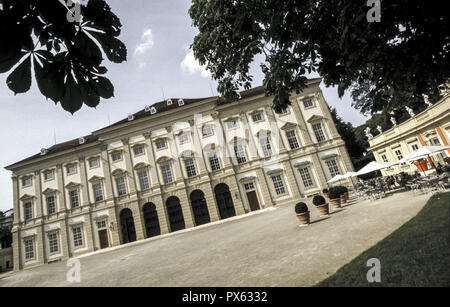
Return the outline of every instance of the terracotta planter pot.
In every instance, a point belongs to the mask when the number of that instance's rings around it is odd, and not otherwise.
[[[334,199],[330,199],[330,204],[335,208],[340,208],[341,206],[340,202],[340,198],[336,198]]]
[[[344,196],[346,195],[341,195],[340,200],[340,204],[345,204],[347,201],[346,197]]]
[[[323,193],[323,195],[325,198],[329,198],[329,193]]]
[[[301,225],[308,225],[310,222],[310,213],[309,211],[304,213],[298,214],[296,214],[298,219],[299,220]]]
[[[320,215],[329,215],[329,204],[324,204],[320,205],[316,206],[316,207],[320,213]]]

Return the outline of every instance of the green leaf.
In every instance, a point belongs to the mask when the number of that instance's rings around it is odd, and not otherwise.
[[[75,112],[79,110],[82,106],[83,102],[83,98],[81,94],[80,90],[76,81],[73,77],[71,72],[68,73],[65,85],[64,83],[65,90],[63,98],[61,101],[61,104],[63,108],[73,114]]]
[[[114,87],[110,81],[110,80],[104,77],[98,76],[94,79],[88,81],[91,87],[95,90],[98,95],[105,99],[108,99],[114,96]]]
[[[6,81],[7,85],[15,94],[27,92],[31,86],[31,57],[28,55],[25,60],[21,62],[8,77]]]
[[[98,41],[109,60],[115,63],[121,63],[127,59],[127,51],[126,47],[123,42],[114,37],[110,35],[104,34],[99,32],[89,31],[90,34]]]

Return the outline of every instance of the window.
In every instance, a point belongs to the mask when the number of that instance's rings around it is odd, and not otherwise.
[[[333,160],[327,160],[326,163],[328,168],[331,175],[331,177],[333,177],[339,174],[340,174],[339,169],[337,165],[337,164],[336,160],[332,159]]]
[[[273,175],[275,176],[271,176],[271,178],[273,182],[276,194],[279,195],[285,194],[286,193],[282,178],[281,179],[281,175]]]
[[[33,218],[32,202],[26,202],[24,205],[24,214],[25,220],[29,220]]]
[[[49,171],[45,171],[44,174],[44,180],[52,180],[54,178],[53,173],[54,175],[53,170],[47,170]]]
[[[204,136],[208,136],[213,134],[213,131],[211,126],[209,125],[205,125],[204,127],[203,125],[202,131],[202,135]]]
[[[261,139],[260,137],[260,142],[263,152],[264,157],[267,157],[272,155],[272,152],[269,137],[262,137]]]
[[[82,234],[81,227],[74,227],[72,228],[73,238],[73,242],[75,247],[78,247],[83,245]]]
[[[34,257],[34,248],[33,239],[26,239],[24,240],[25,254],[25,259],[33,259]]]
[[[430,144],[433,146],[440,146],[441,144],[438,138],[434,138],[430,140]]]
[[[319,123],[315,123],[317,124],[312,124],[312,127],[317,140],[317,142],[321,142],[325,140],[326,140],[322,127],[323,126]]]
[[[67,175],[69,175],[73,174],[77,172],[77,168],[75,164],[69,164],[71,165],[67,165],[66,168]]]
[[[116,183],[117,191],[119,196],[125,195],[127,193],[125,179],[124,177],[119,177],[115,179]]]
[[[235,120],[231,120],[226,122],[227,128],[228,129],[233,129],[238,127],[237,121]]]
[[[193,159],[185,159],[184,161],[186,170],[188,177],[191,177],[196,176],[196,171]]]
[[[185,132],[183,133],[182,133],[178,136],[178,140],[180,145],[184,144],[189,143],[189,134]]]
[[[165,148],[166,148],[166,143],[165,139],[160,139],[155,142],[155,143],[157,150],[159,150]]]
[[[305,109],[308,108],[313,107],[313,103],[311,99],[306,99],[308,100],[304,100],[303,103]]]
[[[142,170],[137,173],[138,175],[139,182],[140,184],[141,190],[144,190],[149,188],[149,183],[148,174],[146,170]]]
[[[246,158],[243,146],[239,144],[239,145],[234,146],[234,150],[238,164],[244,163],[246,162]]]
[[[380,157],[381,157],[383,162],[388,162],[388,160],[385,154],[381,154]]]
[[[420,149],[419,148],[417,144],[412,144],[411,147],[413,151]]]
[[[106,221],[104,220],[97,222],[97,228],[99,229],[106,228]]]
[[[92,158],[94,159],[90,159],[89,162],[89,166],[90,168],[94,168],[99,166],[99,158]]]
[[[32,181],[31,176],[26,177],[22,178],[22,187],[30,186]]]
[[[294,130],[291,130],[286,132],[286,137],[287,137],[290,148],[290,149],[294,149],[299,148],[299,145],[297,139],[296,134]]]
[[[118,161],[122,159],[122,154],[119,152],[114,152],[116,153],[112,153],[111,156],[112,161],[114,162]]]
[[[216,153],[212,153],[208,155],[209,161],[212,171],[214,171],[220,169],[220,164],[217,156]]]
[[[73,208],[75,208],[79,206],[79,201],[78,190],[72,190],[70,191],[69,192],[69,196],[72,209]]]
[[[140,145],[133,147],[133,150],[134,156],[138,156],[144,154],[144,146]]]
[[[102,201],[103,199],[103,195],[102,184],[99,182],[95,183],[94,183],[92,187],[93,187],[94,197],[95,201]]]
[[[403,157],[402,153],[400,149],[396,150],[393,152],[395,153],[398,160],[401,160]]]
[[[314,186],[314,183],[309,171],[309,169],[308,167],[298,168],[304,187],[306,188]]]
[[[49,196],[46,198],[48,214],[54,214],[56,211],[55,201],[55,197],[53,196]]]
[[[166,184],[171,183],[173,180],[170,165],[166,164],[161,166],[161,171],[163,179],[163,182]]]
[[[262,115],[262,113],[254,113],[252,116],[253,123],[254,122],[258,122],[263,120]]]
[[[244,186],[245,190],[250,190],[254,189],[254,185],[253,182],[247,182],[249,183],[244,183]]]
[[[58,252],[58,244],[57,233],[53,232],[54,233],[49,233],[48,236],[49,248],[49,252],[52,253]]]

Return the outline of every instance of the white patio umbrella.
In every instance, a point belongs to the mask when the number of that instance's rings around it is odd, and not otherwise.
[[[450,149],[450,146],[424,146],[413,152],[404,158],[405,161],[413,161],[429,157],[447,149]]]
[[[335,176],[328,181],[326,182],[331,183],[338,181],[345,178],[343,177],[344,175],[339,174]]]
[[[378,170],[390,167],[390,166],[394,165],[394,163],[386,162],[382,162],[372,161],[369,163],[358,171],[357,170],[356,175],[360,175],[372,172]]]
[[[355,177],[357,176],[357,172],[347,172],[347,173],[343,175],[343,178]]]

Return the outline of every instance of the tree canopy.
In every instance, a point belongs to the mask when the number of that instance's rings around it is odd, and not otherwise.
[[[450,63],[449,55],[450,37],[448,14],[445,9],[439,9],[435,2],[416,0],[381,1],[381,22],[369,22],[367,16],[372,7],[368,6],[366,0],[307,0],[301,1],[285,0],[193,0],[189,12],[195,26],[199,31],[192,45],[194,55],[202,65],[206,64],[207,68],[218,82],[218,90],[226,99],[237,99],[236,90],[241,87],[249,88],[253,79],[248,68],[257,55],[263,55],[264,61],[260,64],[264,77],[265,94],[274,96],[273,107],[278,112],[289,103],[289,92],[300,92],[306,85],[306,73],[319,72],[327,86],[337,86],[340,97],[347,89],[352,91],[356,107],[364,113],[375,113],[379,111],[389,111],[409,104],[411,100],[423,105],[422,93],[434,97],[439,96],[438,86],[448,86]]]
[[[119,19],[111,10],[105,0],[90,0],[85,4],[78,5],[69,0],[0,0],[0,73],[10,72],[6,80],[8,88],[16,94],[26,92],[31,88],[33,71],[38,88],[43,95],[56,103],[61,103],[63,109],[73,113],[81,108],[83,104],[93,108],[98,105],[101,97],[105,99],[111,98],[114,94],[114,86],[106,76],[107,70],[104,64],[103,54],[112,62],[117,63],[125,61],[127,56],[126,46],[117,38],[121,31],[121,24]],[[74,11],[76,6],[80,11]]]

